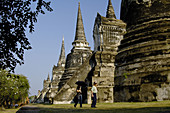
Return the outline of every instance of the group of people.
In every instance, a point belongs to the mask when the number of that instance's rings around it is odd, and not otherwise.
[[[97,84],[95,81],[94,83],[91,90],[91,94],[92,102],[91,106],[92,108],[96,108],[96,104],[97,98],[96,93],[97,95]],[[74,103],[74,107],[76,107],[79,101],[80,105],[81,108],[82,106],[82,92],[81,87],[79,84],[76,90],[77,94],[74,99],[75,105]]]

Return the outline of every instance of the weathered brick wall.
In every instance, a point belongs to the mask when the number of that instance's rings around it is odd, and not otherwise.
[[[165,100],[170,99],[170,79],[169,81],[170,75],[170,4],[169,0],[127,0],[122,0],[122,6],[121,19],[127,23],[127,32],[123,39],[119,48],[118,54],[116,58],[116,63],[117,65],[115,75],[116,75],[115,80],[115,101],[142,101]]]
[[[98,84],[97,89],[98,87],[98,94],[97,92],[98,102],[101,103],[113,103],[114,99],[114,90],[113,92],[114,83],[115,61],[115,57],[117,54],[118,47],[120,44],[120,42],[123,38],[123,36],[126,32],[126,24],[122,21],[115,18],[110,18],[104,17],[99,14],[97,14],[97,15],[94,26],[93,35],[95,45],[94,46],[95,52],[94,57],[95,65],[92,78],[92,83],[95,82],[99,83]],[[114,14],[113,11],[112,14]]]

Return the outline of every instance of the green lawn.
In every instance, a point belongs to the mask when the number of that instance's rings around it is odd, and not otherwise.
[[[0,110],[0,113],[16,113],[17,110],[18,112],[19,108],[16,109],[10,109]]]
[[[127,103],[123,102],[121,103],[103,104],[97,104],[97,108],[91,108],[89,104],[83,104],[83,108],[80,108],[78,103],[78,105],[76,109],[75,107],[74,109],[73,104],[65,104],[53,105],[35,104],[29,104],[29,106],[37,107],[40,108],[40,113],[170,113],[170,101],[163,101],[159,102],[135,102]],[[9,112],[8,110],[4,112],[0,112],[1,113],[15,113],[17,110],[14,112],[13,111]]]

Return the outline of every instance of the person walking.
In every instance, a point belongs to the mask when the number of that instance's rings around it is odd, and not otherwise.
[[[92,87],[91,92],[92,96],[91,94],[92,98],[92,102],[91,106],[92,108],[96,108],[96,104],[97,98],[96,93],[97,95],[97,83],[95,81]]]
[[[74,107],[76,107],[79,101],[80,107],[82,107],[82,95],[81,86],[78,85],[77,90],[76,88],[77,95],[76,96],[77,100],[76,98],[75,101]]]

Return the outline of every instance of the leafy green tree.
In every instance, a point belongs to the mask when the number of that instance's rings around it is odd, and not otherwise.
[[[12,103],[16,103],[20,102],[21,103],[27,96],[28,98],[29,88],[30,88],[28,79],[25,76],[21,75],[10,74],[8,71],[2,70],[0,72],[0,93],[1,91],[0,96],[0,106],[4,106],[9,107],[9,103],[12,104]]]
[[[47,9],[47,11],[52,11],[52,9],[50,6],[50,2],[47,2],[43,0],[1,0],[0,5],[1,5],[0,12],[1,17],[0,24],[1,31],[0,32],[0,68],[3,69],[8,69],[14,71],[15,68],[17,64],[23,64],[24,62],[23,56],[25,51],[31,49],[31,46],[25,33],[26,29],[28,28],[30,32],[30,33],[34,32],[34,25],[37,21],[37,16],[38,18],[39,13],[45,14],[43,8]],[[32,5],[33,3],[36,4],[36,9],[34,10],[32,9]]]
[[[30,88],[28,80],[25,76],[21,75],[17,75],[21,78],[19,78],[17,83],[19,83],[15,85],[18,87],[19,91],[16,95],[16,97],[18,100],[18,101],[22,102],[21,101],[27,97],[28,97],[29,92],[29,88]],[[18,97],[19,97],[20,98],[18,98]]]
[[[0,70],[0,93],[1,91],[0,96],[0,104],[1,106],[5,104],[4,103],[6,99],[4,99],[8,97],[6,96],[10,94],[9,93],[7,87],[8,89],[7,85],[8,87],[7,81],[8,83],[7,78],[8,72],[4,70]]]

